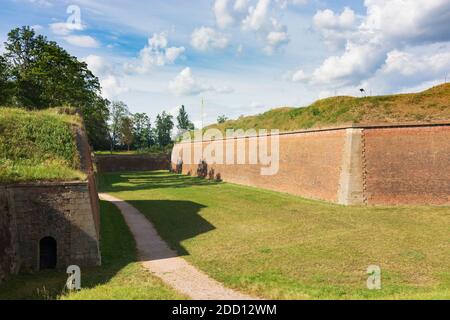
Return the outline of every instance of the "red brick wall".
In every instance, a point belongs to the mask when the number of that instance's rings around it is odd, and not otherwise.
[[[170,156],[165,154],[161,155],[96,155],[96,161],[97,169],[99,173],[108,172],[131,171],[143,171],[164,170],[168,170],[170,167]]]
[[[39,269],[39,241],[45,237],[53,237],[57,242],[57,269],[64,269],[73,264],[87,267],[100,265],[101,259],[99,248],[99,241],[92,213],[92,208],[88,191],[88,182],[38,182],[4,186],[0,186],[0,280],[6,275],[23,271],[33,271]]]
[[[358,168],[350,173],[362,172],[360,179],[364,203],[374,205],[425,204],[446,205],[450,204],[450,126],[445,124],[427,125],[393,125],[389,127],[362,127],[362,147],[351,151],[351,156]],[[209,165],[209,169],[214,168],[216,174],[219,173],[224,181],[274,190],[310,198],[338,202],[341,172],[343,164],[346,135],[345,128],[331,130],[296,133],[280,135],[280,172],[274,176],[261,176],[260,165]],[[196,175],[197,165],[183,165],[183,173],[189,173]],[[212,142],[203,142],[205,147]]]
[[[214,168],[215,174],[219,173],[224,181],[274,190],[310,198],[336,202],[338,192],[342,154],[345,142],[345,130],[334,130],[330,131],[323,131],[280,135],[280,166],[278,174],[273,176],[261,176],[260,171],[261,165],[213,165],[208,168]],[[197,165],[183,165],[183,172],[195,175],[197,170]],[[248,155],[248,139],[246,139],[246,152]],[[211,142],[204,142],[205,147]]]
[[[96,181],[95,176],[93,163],[91,146],[90,146],[87,134],[84,128],[76,127],[74,129],[76,134],[77,148],[80,155],[80,169],[87,174],[88,178],[88,188],[92,211],[94,221],[97,234],[97,238],[100,239],[100,207]]]
[[[13,266],[12,266],[14,258],[13,255],[14,254],[12,245],[11,224],[11,218],[9,212],[8,202],[7,195],[8,197],[6,188],[0,186],[0,283],[12,272]]]
[[[365,129],[363,135],[364,146],[366,199],[368,204],[450,204],[450,126],[430,126],[428,127],[410,127]]]

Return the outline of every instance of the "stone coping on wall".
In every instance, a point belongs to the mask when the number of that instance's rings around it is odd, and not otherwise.
[[[142,158],[146,158],[153,157],[151,158],[160,157],[167,157],[168,154],[164,153],[160,153],[162,154],[95,154],[94,156],[97,158],[117,157],[118,158],[129,158],[133,157],[138,158],[138,157]]]
[[[0,184],[0,187],[7,188],[13,188],[34,187],[44,187],[65,186],[79,186],[86,185],[88,184],[88,180],[82,180],[78,181],[45,181],[23,182],[9,183],[4,184]]]
[[[277,135],[281,136],[298,134],[319,132],[334,131],[350,129],[368,129],[391,128],[414,127],[423,127],[446,126],[450,126],[450,120],[443,121],[427,122],[409,122],[387,123],[373,123],[369,124],[353,123],[336,126],[321,127],[306,129],[302,129],[290,131],[280,131]],[[175,144],[194,143],[225,140],[236,139],[259,137],[261,135],[247,135],[245,136],[241,136],[227,137],[220,139],[210,139],[196,140],[185,142],[179,142]],[[271,136],[272,134],[268,128],[266,136]]]

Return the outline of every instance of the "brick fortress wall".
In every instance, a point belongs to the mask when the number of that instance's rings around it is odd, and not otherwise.
[[[208,164],[208,170],[212,169],[225,181],[283,192],[309,198],[329,201],[346,205],[356,205],[360,204],[379,205],[421,204],[450,205],[450,140],[450,124],[404,124],[360,126],[356,125],[346,127],[316,130],[307,130],[280,134],[280,163],[279,172],[273,176],[261,176],[260,171],[261,165],[239,164]],[[198,164],[183,164],[182,173],[196,175]],[[248,144],[249,138],[235,138],[222,141],[225,151],[227,144],[245,139],[247,156],[249,151]],[[203,148],[216,143],[219,141],[203,141]],[[195,146],[202,142],[194,142],[189,144],[193,155]],[[181,149],[186,144],[178,144]],[[175,169],[176,163],[171,165]]]
[[[110,172],[133,171],[143,171],[166,170],[170,169],[170,156],[166,154],[159,155],[95,155],[97,170],[100,173]]]
[[[61,269],[73,264],[81,266],[95,266],[100,265],[99,241],[95,225],[87,182],[62,182],[54,183],[17,184],[0,189],[0,201],[4,200],[0,208],[0,216],[5,216],[9,218],[2,220],[1,233],[5,237],[0,243],[9,245],[0,247],[1,265],[0,271],[3,275],[25,271],[34,271],[39,270],[39,241],[45,237],[53,237],[57,243],[57,268]]]
[[[320,131],[280,135],[280,162],[278,174],[271,176],[264,176],[260,174],[261,166],[249,164],[239,165],[218,164],[211,165],[209,169],[213,168],[215,173],[219,173],[224,181],[289,193],[310,198],[337,202],[338,186],[340,175],[340,167],[343,149],[345,144],[345,131],[340,130]],[[245,152],[248,160],[249,146],[249,138],[235,140],[234,156],[236,161],[238,143],[245,139]],[[197,167],[196,163],[189,165],[183,165],[183,173],[196,175]],[[204,142],[202,147],[206,148],[209,144],[214,142]],[[224,144],[224,155],[227,145],[227,140]]]
[[[7,275],[17,273],[21,271],[33,271],[39,269],[39,241],[45,237],[51,237],[56,240],[57,250],[57,268],[63,268],[73,264],[82,266],[96,266],[101,264],[100,242],[100,221],[99,202],[91,155],[91,150],[86,133],[83,127],[73,126],[73,133],[77,143],[77,148],[80,155],[80,169],[87,174],[87,180],[79,182],[43,182],[15,184],[0,186],[0,282],[4,281]]]

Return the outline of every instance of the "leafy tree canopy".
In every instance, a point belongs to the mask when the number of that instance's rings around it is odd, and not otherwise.
[[[7,99],[14,106],[30,109],[42,109],[52,107],[70,106],[78,108],[82,113],[90,140],[94,147],[104,147],[108,142],[107,126],[108,112],[108,101],[100,96],[101,90],[98,78],[94,76],[88,68],[86,63],[78,61],[76,57],[72,56],[54,42],[41,35],[36,35],[35,31],[29,27],[23,27],[10,30],[5,46],[4,61],[6,68],[0,65],[0,73],[7,69],[9,82],[13,87]]]
[[[194,125],[189,119],[189,117],[185,109],[184,105],[182,105],[179,110],[178,116],[177,117],[177,121],[178,123],[177,128],[181,131],[185,131],[194,130]]]
[[[131,117],[127,116],[122,119],[121,124],[120,133],[120,137],[122,144],[127,146],[128,150],[130,150],[130,148],[134,141],[133,128],[133,122]]]
[[[150,119],[148,115],[144,113],[137,113],[133,115],[133,126],[134,144],[137,149],[146,149],[153,145],[154,143],[153,131],[151,125]]]
[[[172,141],[172,140],[171,136],[174,125],[173,120],[173,116],[163,111],[162,113],[157,115],[156,122],[156,129],[155,127],[156,134],[156,138],[159,145],[163,147],[169,145]]]
[[[12,84],[10,81],[10,74],[8,66],[5,59],[1,56],[0,57],[0,105],[7,105],[11,103],[12,91]]]
[[[220,115],[217,119],[217,121],[219,124],[224,123],[229,119],[224,115]]]
[[[115,148],[120,139],[121,132],[123,119],[127,117],[130,113],[127,106],[124,102],[120,101],[113,101],[110,105],[109,114],[110,112],[110,124],[109,129],[111,145],[111,152]]]

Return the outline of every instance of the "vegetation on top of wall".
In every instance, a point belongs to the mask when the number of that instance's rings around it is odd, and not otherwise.
[[[285,131],[355,123],[365,124],[376,123],[417,122],[426,122],[443,120],[450,121],[450,82],[432,88],[420,93],[363,97],[359,98],[346,96],[335,97],[319,100],[307,107],[295,108],[285,107],[271,110],[265,113],[254,116],[242,117],[236,120],[227,121],[209,126],[208,128],[217,128],[223,131],[227,129],[277,129]]]
[[[4,49],[0,57],[0,105],[21,108],[29,110],[40,110],[67,105],[77,108],[82,113],[87,134],[91,143],[94,148],[107,148],[109,144],[107,122],[109,115],[108,106],[110,102],[102,97],[99,79],[89,70],[86,62],[79,61],[77,57],[73,56],[55,42],[51,41],[28,26],[11,29],[4,45]]]
[[[80,158],[77,148],[73,127],[81,125],[81,118],[73,112],[62,111],[56,108],[39,111],[27,111],[15,108],[0,108],[0,183],[8,183],[30,181],[49,181],[82,180],[87,177],[78,169],[80,165]]]
[[[125,151],[95,151],[95,155],[166,155],[171,154],[172,148],[173,148],[173,144],[164,147],[156,145],[153,145],[147,148],[135,150]]]

